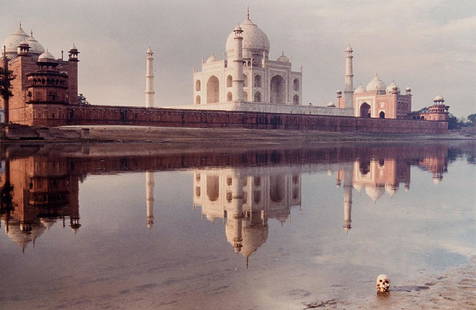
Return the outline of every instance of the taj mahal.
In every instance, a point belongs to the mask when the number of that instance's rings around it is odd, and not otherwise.
[[[186,107],[192,109],[235,111],[246,111],[280,113],[289,113],[376,118],[405,119],[411,114],[412,98],[411,88],[407,87],[402,92],[395,82],[386,85],[377,74],[365,86],[359,86],[354,89],[353,82],[354,77],[353,66],[353,49],[349,45],[344,51],[345,70],[344,77],[344,90],[337,90],[335,102],[321,105],[303,104],[302,99],[302,65],[298,71],[294,70],[290,58],[283,53],[273,61],[270,57],[270,41],[266,33],[253,22],[248,9],[246,18],[227,36],[225,47],[225,59],[218,59],[213,55],[202,61],[200,71],[193,71],[193,104]]]

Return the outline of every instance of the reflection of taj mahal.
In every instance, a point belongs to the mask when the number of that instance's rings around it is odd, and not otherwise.
[[[202,212],[208,220],[213,221],[217,218],[225,218],[225,231],[227,240],[233,247],[236,252],[248,257],[254,252],[266,241],[268,230],[267,223],[269,218],[277,220],[284,224],[290,213],[290,209],[294,206],[301,206],[301,175],[293,175],[279,172],[271,168],[256,168],[254,169],[231,169],[209,170],[198,170],[194,172],[194,192],[193,199],[194,205],[201,206]]]

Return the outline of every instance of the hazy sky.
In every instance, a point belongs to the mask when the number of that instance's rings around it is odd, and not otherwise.
[[[364,87],[376,72],[387,84],[394,80],[401,87],[412,87],[414,95],[414,109],[429,105],[434,96],[443,95],[455,116],[461,116],[476,112],[476,0],[374,0],[354,1],[312,0],[250,0],[246,1],[218,0],[134,0],[87,0],[49,1],[1,0],[0,39],[15,31],[20,20],[26,32],[33,28],[36,38],[58,58],[61,49],[68,50],[74,41],[80,51],[80,90],[93,105],[144,105],[144,53],[149,45],[158,53],[156,60],[156,81],[158,106],[192,104],[192,70],[199,67],[202,58],[213,54],[223,58],[226,37],[235,25],[244,19],[247,5],[251,7],[252,20],[267,33],[271,43],[271,58],[277,58],[283,49],[291,59],[295,70],[303,65],[303,101],[323,105],[335,98],[335,89],[343,89],[343,50],[349,42],[354,49],[355,87],[362,83]]]

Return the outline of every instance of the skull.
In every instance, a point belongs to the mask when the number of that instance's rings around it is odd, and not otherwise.
[[[390,286],[390,280],[387,275],[383,274],[381,274],[377,277],[376,281],[376,285],[377,293],[385,293],[389,292]]]

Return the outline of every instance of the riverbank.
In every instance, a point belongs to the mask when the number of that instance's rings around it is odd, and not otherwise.
[[[315,144],[343,142],[359,142],[363,141],[374,142],[388,142],[392,141],[405,142],[428,140],[436,140],[440,141],[447,140],[476,140],[476,133],[455,131],[445,134],[431,135],[397,134],[372,134],[345,132],[308,131],[269,129],[217,128],[184,128],[162,127],[116,126],[78,126],[45,128],[14,125],[6,130],[5,137],[2,141],[8,143],[22,143],[26,141],[34,143],[91,142],[140,143],[159,143],[163,145],[196,145],[213,147],[219,144],[230,146],[245,146],[250,147],[268,145],[298,145],[307,146]]]
[[[318,301],[305,304],[303,309],[344,309],[348,310],[359,309],[379,309],[412,310],[417,309],[464,310],[472,310],[476,309],[476,257],[473,257],[468,264],[453,268],[444,274],[428,276],[419,279],[417,283],[392,283],[391,292],[385,296],[373,296],[360,299],[348,300],[335,300],[337,299]]]

